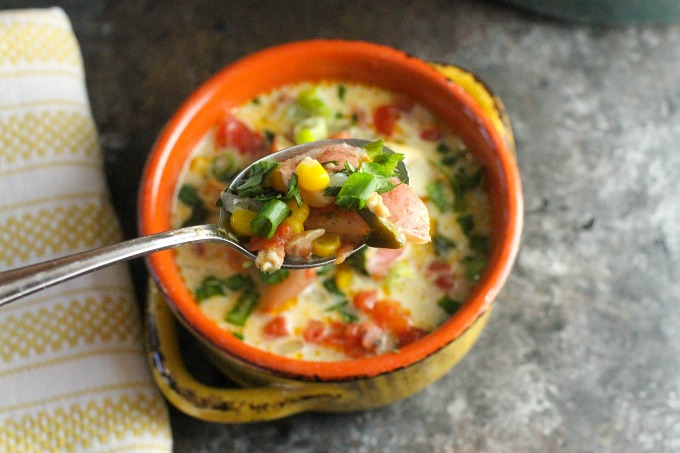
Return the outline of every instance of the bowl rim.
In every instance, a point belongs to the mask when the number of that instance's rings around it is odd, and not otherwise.
[[[427,82],[463,107],[465,115],[478,124],[479,131],[493,151],[495,165],[502,176],[504,230],[498,233],[499,240],[483,276],[462,308],[442,325],[423,338],[396,351],[377,356],[332,362],[322,362],[287,358],[251,346],[220,328],[202,312],[182,283],[172,257],[172,251],[159,252],[147,257],[147,268],[162,291],[172,310],[184,325],[202,340],[231,359],[279,376],[305,380],[343,380],[370,377],[393,371],[419,362],[452,342],[470,327],[491,305],[507,279],[518,251],[523,221],[523,204],[520,178],[513,153],[487,114],[465,90],[447,78],[427,62],[390,47],[375,43],[337,39],[313,39],[282,44],[252,53],[224,67],[194,91],[182,104],[161,132],[148,157],[139,190],[139,232],[143,235],[159,232],[169,228],[169,209],[166,215],[160,207],[158,194],[169,177],[163,171],[172,160],[174,150],[186,145],[182,134],[202,110],[219,102],[215,98],[225,83],[248,76],[274,62],[291,61],[309,56],[331,58],[361,57],[366,64],[396,68],[406,74]],[[254,76],[267,78],[259,72]],[[239,92],[235,97],[246,95]],[[307,77],[296,81],[312,79]]]

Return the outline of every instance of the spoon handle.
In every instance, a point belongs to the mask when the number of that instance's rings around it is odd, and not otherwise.
[[[26,295],[64,281],[108,266],[120,262],[158,251],[176,247],[183,244],[193,242],[206,242],[225,241],[219,233],[216,225],[202,225],[182,228],[150,235],[95,249],[90,250],[0,273],[0,307]]]

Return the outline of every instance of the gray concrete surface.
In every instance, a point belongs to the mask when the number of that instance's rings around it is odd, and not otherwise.
[[[444,379],[409,399],[375,411],[340,415],[301,415],[275,422],[232,426],[205,423],[171,410],[176,452],[479,452],[680,452],[680,64],[680,26],[610,27],[563,23],[527,14],[500,3],[482,1],[302,2],[122,2],[110,0],[98,2],[62,2],[82,46],[93,111],[104,148],[113,199],[128,236],[135,236],[137,186],[145,157],[162,125],[190,92],[219,68],[250,52],[282,42],[315,37],[336,37],[374,41],[396,47],[423,58],[461,65],[479,74],[504,100],[514,125],[526,201],[526,223],[522,249],[514,271],[498,301],[489,325],[471,354]],[[1,0],[0,7],[44,6],[58,3]],[[141,295],[146,279],[142,262],[131,266]],[[195,364],[206,380],[219,380],[214,371]]]

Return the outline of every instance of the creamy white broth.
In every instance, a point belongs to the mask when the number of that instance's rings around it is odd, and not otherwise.
[[[203,312],[221,327],[256,347],[296,359],[331,361],[388,352],[434,330],[450,317],[455,308],[451,301],[464,302],[471,292],[482,269],[490,230],[489,201],[482,182],[464,190],[461,201],[455,202],[453,192],[442,170],[454,175],[463,169],[468,177],[478,171],[479,167],[466,152],[463,143],[446,129],[422,106],[404,101],[403,97],[378,88],[349,83],[324,82],[319,84],[304,83],[284,87],[262,95],[244,105],[225,113],[236,118],[253,131],[261,133],[267,148],[271,141],[282,146],[293,144],[294,104],[301,91],[316,89],[315,96],[330,108],[329,133],[371,140],[384,137],[386,146],[404,155],[410,175],[410,185],[425,202],[432,219],[431,232],[436,243],[417,245],[409,244],[384,276],[367,275],[355,257],[316,276],[302,291],[271,309],[264,310],[261,300],[242,326],[227,321],[227,315],[234,307],[242,291],[223,290],[224,294],[210,294],[198,302]],[[189,289],[200,293],[207,278],[222,280],[238,274],[249,275],[259,294],[266,286],[252,264],[224,246],[204,244],[176,249],[176,261]],[[202,221],[217,222],[218,209],[213,205],[229,181],[219,181],[211,174],[213,158],[226,155],[234,157],[235,168],[241,168],[258,156],[244,155],[234,148],[219,146],[215,143],[217,124],[196,147],[182,175],[180,187],[193,187],[202,201],[204,214]],[[374,125],[374,112],[382,105],[399,105],[398,118],[391,133],[387,137]],[[186,223],[195,209],[178,195],[171,220],[176,228]],[[441,187],[449,203],[442,213],[430,195],[434,180]],[[374,291],[380,309],[367,309],[357,302],[368,291]],[[282,320],[286,333],[273,335],[267,326]],[[370,263],[380,252],[370,248],[362,257]],[[434,137],[423,132],[434,127],[441,132]],[[343,296],[328,290],[330,280]],[[393,317],[384,316],[385,312],[398,312]],[[441,305],[454,307],[449,313]],[[321,332],[320,337],[310,334]]]

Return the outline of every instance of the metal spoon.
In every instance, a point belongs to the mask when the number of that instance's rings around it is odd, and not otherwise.
[[[159,251],[190,243],[210,242],[221,243],[234,249],[253,260],[257,257],[243,245],[220,221],[220,225],[214,224],[191,226],[154,234],[95,249],[90,250],[0,273],[0,307],[17,299],[42,289],[81,275],[121,262]],[[290,147],[267,156],[260,160],[271,159],[282,162],[318,147],[330,144],[346,144],[362,147],[370,142],[366,140],[352,139],[340,139],[306,143]],[[319,257],[302,260],[286,257],[281,268],[292,269],[301,269],[322,266],[334,262],[334,257],[323,258]],[[247,176],[254,162],[236,176],[228,189],[238,187]],[[397,171],[401,180],[408,183],[408,175],[405,165],[400,161]],[[359,244],[352,253],[362,248],[365,244]],[[385,152],[393,152],[387,148],[384,148]]]

